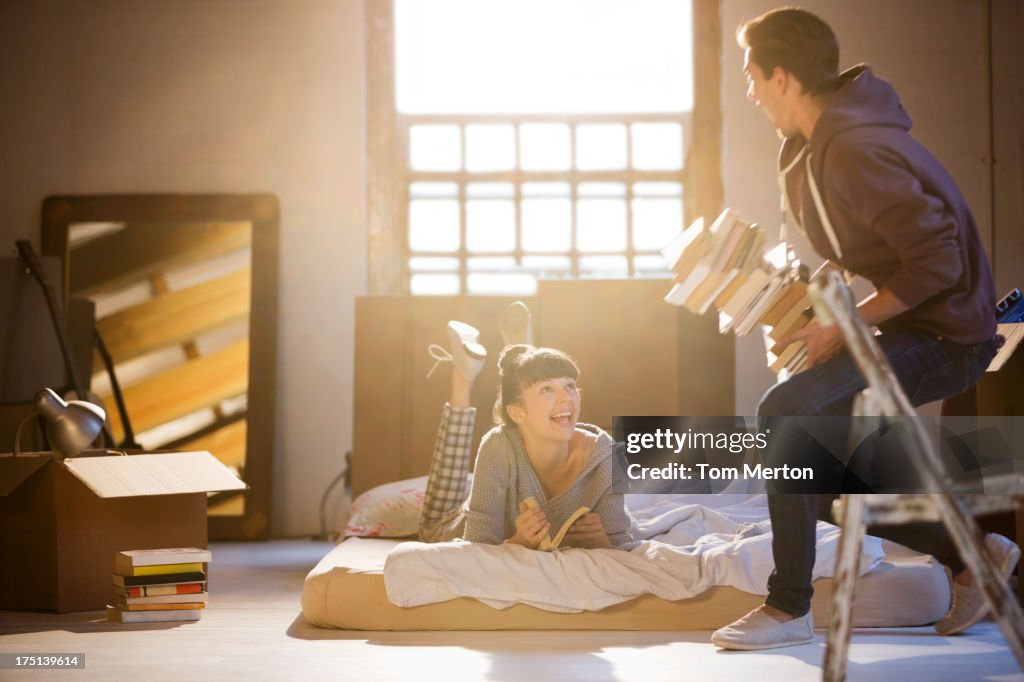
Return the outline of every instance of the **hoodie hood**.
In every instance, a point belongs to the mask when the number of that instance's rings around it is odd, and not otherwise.
[[[839,78],[839,86],[829,99],[816,124],[809,144],[801,134],[785,139],[779,153],[779,185],[783,203],[783,211],[797,217],[797,224],[821,255],[838,263],[843,262],[843,249],[824,203],[819,185],[825,152],[830,142],[838,135],[862,127],[877,129],[890,128],[894,133],[907,134],[911,126],[911,120],[894,88],[885,80],[875,77],[869,66],[861,64],[844,71]],[[806,184],[814,203],[813,216],[809,216],[802,204],[794,207],[792,197],[799,194]],[[793,177],[788,177],[796,167]]]
[[[853,67],[840,74],[840,86],[833,95],[815,126],[809,145],[801,135],[786,139],[780,151],[779,168],[784,169],[792,165],[793,161],[807,145],[809,154],[820,159],[825,148],[834,136],[850,129],[863,126],[890,126],[908,132],[913,124],[894,88],[885,80],[875,77],[870,66],[862,64]]]

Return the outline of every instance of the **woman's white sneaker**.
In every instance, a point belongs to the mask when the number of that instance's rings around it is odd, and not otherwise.
[[[459,373],[467,380],[471,382],[476,378],[483,366],[487,355],[486,349],[479,342],[479,331],[473,326],[453,320],[448,322],[447,327],[450,351],[436,344],[431,344],[428,348],[428,352],[436,361],[427,374],[428,379],[441,362],[452,362]]]
[[[533,345],[532,320],[531,314],[526,304],[521,301],[516,301],[507,305],[501,315],[499,324],[503,341],[506,346],[522,344]]]

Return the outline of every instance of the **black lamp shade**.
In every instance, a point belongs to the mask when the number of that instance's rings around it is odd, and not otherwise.
[[[65,401],[51,389],[45,388],[37,393],[34,399],[35,408],[43,415],[46,422],[46,433],[52,449],[65,457],[74,457],[88,447],[97,437],[104,425],[105,411],[95,404],[79,400]]]

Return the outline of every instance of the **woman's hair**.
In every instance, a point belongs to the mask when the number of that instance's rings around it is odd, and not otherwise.
[[[506,412],[507,405],[520,403],[523,390],[541,381],[554,378],[570,377],[574,380],[578,379],[579,370],[575,362],[568,354],[556,349],[519,344],[506,347],[498,358],[499,382],[498,393],[493,412],[495,424],[515,425]]]
[[[750,59],[758,65],[766,78],[770,78],[777,66],[795,76],[801,83],[805,91],[813,95],[823,95],[835,90],[839,84],[838,73],[839,49],[836,37],[828,24],[814,14],[798,8],[780,8],[768,12],[741,25],[737,31],[737,40],[740,46],[750,50]]]

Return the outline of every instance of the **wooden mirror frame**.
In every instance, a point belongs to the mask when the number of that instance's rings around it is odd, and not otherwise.
[[[42,253],[60,256],[63,272],[65,311],[69,284],[68,236],[70,224],[93,222],[191,222],[246,221],[252,225],[248,390],[245,479],[249,487],[245,494],[244,515],[209,516],[209,540],[261,540],[267,538],[270,522],[274,435],[274,412],[276,385],[277,288],[279,229],[279,211],[277,197],[269,194],[127,194],[123,195],[78,195],[52,196],[45,199],[42,210]]]

